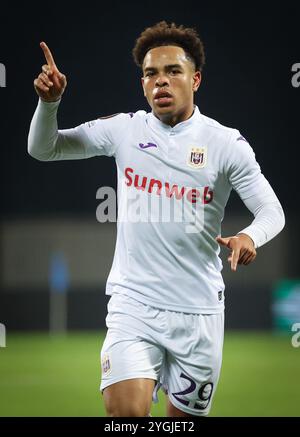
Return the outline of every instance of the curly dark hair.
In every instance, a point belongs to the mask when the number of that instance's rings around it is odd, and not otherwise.
[[[174,45],[183,48],[186,54],[195,64],[196,71],[201,71],[205,63],[205,56],[203,44],[196,30],[192,28],[185,27],[182,25],[178,26],[174,23],[169,24],[165,21],[161,21],[151,27],[145,29],[138,38],[132,51],[133,57],[135,62],[138,67],[142,68],[145,55],[151,49],[157,47],[168,45]]]

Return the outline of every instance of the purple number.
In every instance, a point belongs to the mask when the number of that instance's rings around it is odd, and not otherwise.
[[[210,401],[213,391],[213,383],[209,382],[201,386],[198,392],[198,399],[195,403],[193,407],[199,410],[204,410],[208,405]],[[183,404],[183,405],[187,406],[189,405],[189,401],[181,398],[180,396],[184,396],[191,393],[195,391],[196,387],[196,383],[189,377],[181,372],[180,377],[189,381],[190,383],[188,388],[180,392],[172,393],[176,400]]]
[[[172,394],[178,401],[187,406],[189,403],[189,401],[182,399],[179,397],[177,396],[181,395],[182,396],[193,392],[196,388],[196,383],[189,377],[182,373],[181,372],[180,377],[189,381],[190,382],[190,386],[188,388],[183,391],[175,393],[172,393]]]
[[[213,383],[207,383],[200,387],[200,388],[198,392],[198,396],[199,400],[197,400],[194,406],[195,409],[202,410],[206,409],[210,401],[213,391]]]

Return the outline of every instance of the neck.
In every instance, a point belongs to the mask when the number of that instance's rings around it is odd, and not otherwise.
[[[193,115],[194,111],[194,105],[192,105],[192,107],[188,110],[178,114],[169,114],[171,113],[166,114],[158,115],[154,113],[155,116],[162,122],[172,127],[173,127],[177,124],[187,120]]]

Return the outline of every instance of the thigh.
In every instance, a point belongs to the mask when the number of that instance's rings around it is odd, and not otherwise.
[[[147,417],[150,413],[152,401],[152,396],[155,384],[154,380],[143,378],[138,378],[136,379],[131,379],[122,381],[111,385],[104,389],[103,394],[106,412],[108,417]]]
[[[102,376],[100,389],[102,390],[111,385],[122,381],[136,378],[158,380],[163,359],[163,354],[161,348],[150,342],[135,335],[122,330],[108,329],[106,337],[101,350],[101,364]]]
[[[186,413],[173,405],[168,397],[167,398],[167,417],[195,417],[195,415]]]
[[[148,410],[155,384],[159,377],[165,354],[163,348],[155,340],[151,324],[156,314],[152,314],[152,310],[146,306],[129,298],[115,296],[109,306],[109,312],[106,320],[108,328],[107,334],[101,352],[101,361],[102,375],[100,388],[103,392],[108,414],[112,414],[112,404],[114,411],[124,411],[129,405],[129,396],[134,409],[137,404],[143,405],[142,411]]]
[[[182,335],[178,338],[173,340],[176,344],[175,348],[170,348],[167,357],[164,379],[168,394],[170,404],[168,409],[169,415],[179,416],[183,414],[194,416],[204,416],[208,414],[210,410],[213,396],[215,392],[219,378],[221,368],[224,326],[224,314],[202,315],[184,315],[183,327],[182,332],[186,331],[186,335]]]

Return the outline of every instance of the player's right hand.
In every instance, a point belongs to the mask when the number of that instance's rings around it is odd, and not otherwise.
[[[44,53],[47,63],[42,68],[42,72],[34,81],[34,87],[39,97],[43,100],[47,102],[53,102],[58,101],[61,97],[66,87],[67,83],[66,76],[59,71],[56,65],[53,57],[48,47],[45,42],[41,42],[40,45]]]

